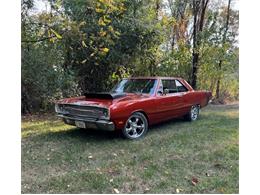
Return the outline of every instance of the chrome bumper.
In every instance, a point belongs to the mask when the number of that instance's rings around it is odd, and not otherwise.
[[[80,121],[85,123],[86,128],[99,129],[107,131],[113,131],[115,130],[115,126],[113,122],[105,120],[96,120],[92,118],[85,118],[70,116],[59,114],[57,116],[64,119],[62,120],[67,124],[71,125],[76,126],[75,121]]]

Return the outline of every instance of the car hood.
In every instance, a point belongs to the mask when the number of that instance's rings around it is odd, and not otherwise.
[[[109,107],[118,103],[119,103],[142,100],[150,97],[150,95],[146,94],[135,94],[131,93],[117,94],[97,93],[95,94],[85,94],[85,96],[76,97],[63,99],[56,102],[56,103],[61,104],[69,104],[85,106],[96,106]]]

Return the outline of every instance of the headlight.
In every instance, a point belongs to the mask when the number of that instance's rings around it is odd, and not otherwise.
[[[103,115],[102,119],[103,118],[106,119],[106,120],[110,118],[110,116],[109,109],[103,109],[102,113]]]
[[[55,104],[55,112],[59,113],[63,112],[62,111],[59,105],[57,104]]]
[[[107,117],[108,117],[108,110],[105,109],[103,112],[104,116]]]

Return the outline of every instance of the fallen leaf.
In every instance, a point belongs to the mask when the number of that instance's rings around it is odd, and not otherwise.
[[[117,154],[115,153],[113,153],[113,156],[117,157]]]
[[[111,179],[108,181],[113,182],[113,179]]]
[[[192,185],[195,185],[193,186],[197,185],[198,181],[198,178],[194,177],[192,177],[192,182],[191,180]]]
[[[119,194],[120,193],[118,189],[115,188],[113,189],[115,193]]]
[[[177,193],[181,192],[180,191],[177,187],[176,192]]]
[[[220,190],[221,193],[224,193],[224,189],[222,187]]]
[[[93,156],[89,155],[91,156],[88,156],[88,159],[93,159]]]

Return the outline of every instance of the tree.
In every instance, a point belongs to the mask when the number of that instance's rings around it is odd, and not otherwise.
[[[197,75],[199,63],[199,49],[201,42],[201,37],[200,37],[203,30],[204,21],[206,10],[209,0],[204,0],[200,1],[196,0],[193,0],[192,6],[193,8],[193,42],[192,61],[192,71],[191,84],[194,89],[196,89],[197,85]]]
[[[211,90],[216,97],[220,99],[229,97],[234,99],[238,97],[238,47],[237,43],[238,21],[238,12],[232,9],[231,0],[225,6],[221,1],[198,0],[82,0],[75,1],[65,0],[45,0],[50,5],[50,10],[39,12],[31,12],[34,7],[33,0],[22,0],[22,112],[32,112],[42,110],[46,110],[54,99],[76,95],[86,91],[108,91],[121,77],[136,76],[181,76],[190,82],[194,88],[201,88]],[[230,85],[230,90],[226,87]]]
[[[222,41],[223,46],[226,42],[226,38],[229,26],[230,10],[230,8],[231,0],[228,0],[227,14],[226,19],[225,27],[224,28],[224,32],[222,40]],[[220,87],[221,77],[219,76],[217,81],[216,94],[216,95],[217,100],[220,96]],[[224,59],[220,59],[218,67],[220,72],[222,66],[223,60]]]

